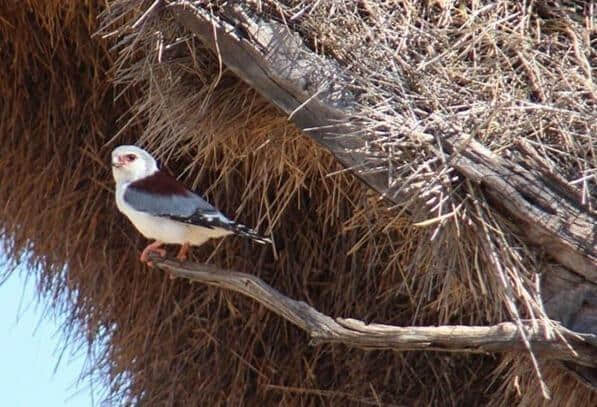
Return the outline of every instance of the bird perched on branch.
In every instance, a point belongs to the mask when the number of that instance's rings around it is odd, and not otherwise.
[[[122,145],[112,151],[112,171],[116,184],[116,203],[118,208],[146,238],[156,240],[144,249],[140,258],[142,262],[148,262],[150,253],[154,252],[164,257],[166,253],[162,246],[166,244],[177,244],[181,246],[176,258],[182,261],[186,260],[190,246],[200,246],[208,240],[234,234],[250,238],[261,244],[271,243],[270,239],[262,237],[253,230],[229,219],[198,194],[188,189],[166,172],[159,169],[156,160],[146,151],[133,145]]]

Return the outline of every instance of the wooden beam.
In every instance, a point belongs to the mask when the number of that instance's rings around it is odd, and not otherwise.
[[[335,62],[315,54],[306,46],[298,35],[276,21],[266,21],[250,15],[238,4],[226,8],[216,15],[187,1],[178,1],[170,6],[179,22],[211,48],[228,68],[288,115],[298,128],[327,149],[346,167],[370,187],[395,203],[401,203],[401,198],[390,185],[391,175],[368,157],[364,132],[351,118],[355,108],[353,96],[338,84],[351,82]],[[440,149],[448,154],[447,159],[461,175],[481,186],[500,212],[520,225],[520,232],[529,244],[538,246],[558,262],[593,283],[597,283],[597,213],[582,203],[578,193],[562,179],[541,169],[540,165],[522,166],[502,159],[466,134],[438,137],[420,132],[411,135],[419,140],[424,148],[436,151]],[[537,159],[524,147],[526,157]]]

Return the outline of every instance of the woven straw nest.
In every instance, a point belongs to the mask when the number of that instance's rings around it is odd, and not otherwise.
[[[106,382],[106,397],[121,403],[200,405],[233,404],[319,405],[336,403],[422,405],[509,405],[513,402],[540,406],[544,401],[532,366],[526,357],[448,355],[440,353],[365,351],[338,345],[310,346],[304,333],[243,296],[167,278],[158,270],[149,270],[137,261],[144,241],[115,208],[108,156],[117,144],[136,143],[151,150],[188,185],[201,189],[225,214],[275,236],[275,251],[234,237],[193,250],[194,259],[256,274],[290,297],[304,300],[327,314],[398,325],[490,324],[518,317],[545,317],[537,298],[535,274],[550,263],[518,239],[509,222],[493,212],[481,196],[457,183],[439,197],[447,169],[429,162],[431,158],[407,144],[395,178],[409,187],[404,205],[391,206],[341,167],[328,152],[297,131],[284,115],[219,63],[218,58],[182,29],[162,6],[133,26],[154,1],[62,2],[31,0],[20,6],[6,1],[0,8],[0,135],[0,227],[6,252],[13,263],[27,262],[41,295],[54,311],[67,314],[70,343],[89,344],[91,372]],[[361,118],[372,126],[392,127],[394,110],[436,111],[435,124],[476,129],[476,138],[497,152],[524,136],[571,182],[595,171],[595,78],[593,73],[595,22],[586,16],[590,2],[572,2],[568,5],[499,2],[401,1],[318,2],[265,0],[249,2],[251,8],[265,17],[288,23],[316,52],[334,59],[360,80],[350,85],[361,108]],[[597,403],[595,394],[558,368],[547,364],[540,368],[554,401],[589,406]],[[481,223],[488,226],[506,279],[493,272],[483,244]],[[457,215],[425,227],[412,224],[457,209]],[[595,195],[595,178],[582,189],[590,201]],[[429,206],[413,206],[427,192]]]

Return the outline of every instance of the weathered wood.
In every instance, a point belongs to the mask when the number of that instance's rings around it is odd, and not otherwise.
[[[368,173],[370,159],[364,151],[365,141],[355,133],[355,129],[350,120],[353,96],[338,85],[341,69],[331,61],[320,58],[307,49],[298,35],[291,34],[285,26],[251,19],[238,4],[228,8],[226,17],[233,25],[211,14],[206,10],[190,5],[186,0],[173,4],[172,8],[177,19],[220,57],[227,68],[290,116],[293,123],[307,135],[326,148],[347,168],[353,168],[354,174],[373,189],[382,193],[388,190],[388,176],[385,172]]]
[[[495,209],[505,213],[515,221],[530,243],[539,247],[561,264],[592,282],[597,284],[597,214],[586,205],[582,205],[580,194],[558,177],[541,170],[540,165],[523,167],[521,164],[509,162],[499,157],[474,140],[464,141],[465,145],[451,145],[446,142],[444,146],[446,151],[452,153],[456,150],[451,164],[463,175],[472,181],[484,187],[487,194],[493,201]],[[524,156],[529,156],[528,145],[519,152]]]
[[[307,48],[296,34],[291,33],[287,27],[274,21],[266,22],[248,15],[239,4],[223,10],[219,18],[185,0],[172,4],[172,10],[179,21],[219,55],[225,65],[269,100],[289,115],[298,128],[325,147],[346,167],[352,169],[354,174],[385,197],[397,203],[401,200],[389,186],[390,175],[371,162],[364,151],[365,142],[356,124],[349,121],[353,110],[353,97],[337,85],[342,71],[334,62],[317,56]],[[442,150],[452,155],[452,165],[464,176],[483,187],[488,195],[495,201],[497,209],[521,225],[520,230],[529,242],[542,248],[557,261],[592,282],[597,284],[597,214],[582,204],[580,198],[564,181],[532,168],[510,163],[485,148],[465,134],[454,137],[441,137]],[[413,134],[429,149],[437,149],[437,139],[428,133]],[[346,77],[341,82],[350,82]]]
[[[473,353],[477,354],[519,351],[527,352],[516,324],[507,322],[491,326],[448,326],[426,327],[401,327],[378,324],[367,324],[356,319],[333,318],[322,313],[304,302],[289,298],[254,275],[230,270],[224,270],[212,265],[188,262],[182,263],[177,261],[152,257],[153,264],[174,276],[237,292],[249,297],[306,332],[314,345],[326,343],[341,343],[349,346],[366,349],[388,349],[398,351],[417,350]],[[534,352],[545,359],[565,361],[588,367],[597,367],[597,336],[592,334],[578,334],[561,327],[557,330],[560,336],[554,334],[553,329],[538,321],[523,321],[526,336]]]
[[[545,272],[542,278],[541,288],[543,304],[547,313],[551,318],[559,321],[568,328],[576,332],[594,332],[597,321],[597,286],[560,266],[556,266]],[[597,390],[597,368],[577,365],[569,362],[564,362],[565,368],[574,373],[576,377],[586,384]]]
[[[284,25],[250,16],[238,5],[226,9],[216,16],[201,8],[191,6],[185,1],[179,1],[172,8],[178,21],[216,52],[226,66],[287,114],[299,129],[326,148],[347,168],[369,186],[394,203],[400,204],[403,197],[397,194],[397,187],[390,187],[391,174],[369,159],[366,147],[365,132],[350,118],[354,115],[353,97],[336,84],[350,82],[338,65],[311,52],[297,35]],[[521,143],[514,147],[521,158],[515,163],[501,158],[466,134],[434,135],[417,132],[409,135],[423,147],[436,153],[440,150],[446,154],[445,158],[460,174],[481,187],[496,209],[519,225],[519,232],[527,241],[585,280],[584,292],[597,292],[597,214],[582,203],[580,193],[544,166],[528,145]],[[579,288],[568,281],[561,284],[557,295],[551,296],[547,310],[549,316],[575,331],[597,333],[597,319],[593,315],[597,307],[597,302],[565,302],[576,294]],[[597,386],[596,369],[592,366],[580,366],[585,362],[569,361],[564,364],[586,382]],[[534,325],[525,329],[533,350],[561,353],[562,347],[553,343],[543,345],[537,341],[538,327]],[[400,349],[434,349],[446,345],[423,341],[416,346],[411,340]],[[360,334],[361,346],[383,347],[371,337]],[[516,334],[515,325],[498,325],[511,336]],[[337,325],[330,325],[346,335],[340,341],[351,339],[355,329],[347,331],[339,330]],[[478,351],[498,351],[494,345],[483,344]],[[485,327],[482,335],[492,335],[494,327]],[[587,355],[592,355],[594,347],[584,344]],[[473,334],[475,327],[470,327],[473,331],[459,330],[464,336]],[[543,281],[548,284],[554,273],[544,276]],[[327,337],[328,342],[336,341],[337,336]],[[411,331],[423,335],[423,331]]]

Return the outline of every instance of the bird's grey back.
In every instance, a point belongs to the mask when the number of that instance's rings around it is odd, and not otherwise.
[[[218,215],[219,211],[197,194],[187,189],[173,177],[161,170],[159,170],[149,176],[131,183],[126,187],[123,198],[128,204],[136,210],[148,213],[157,216],[162,216],[188,218],[199,211],[207,214]]]

